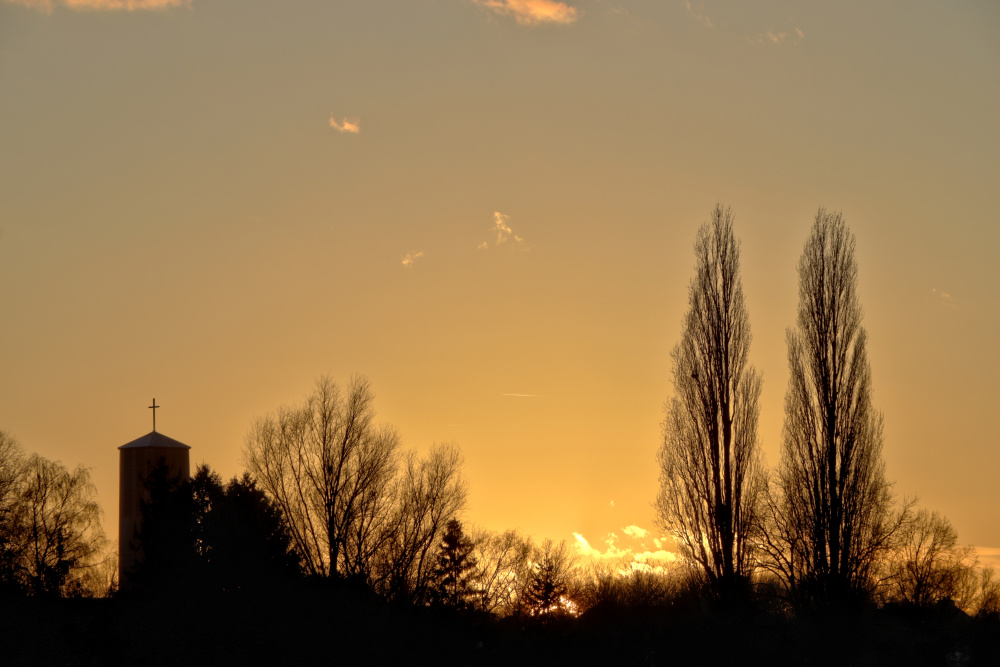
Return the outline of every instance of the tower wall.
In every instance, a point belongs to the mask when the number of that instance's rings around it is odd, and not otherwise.
[[[119,586],[123,591],[131,588],[129,579],[142,555],[136,536],[142,520],[141,503],[150,499],[150,495],[144,484],[151,471],[162,461],[167,465],[171,477],[186,480],[190,478],[189,461],[189,448],[173,446],[164,447],[154,446],[143,446],[119,448],[120,454],[119,563]]]

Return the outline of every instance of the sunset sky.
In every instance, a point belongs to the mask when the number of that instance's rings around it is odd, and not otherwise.
[[[578,0],[0,0],[0,424],[29,451],[92,469],[110,538],[117,534],[118,446],[151,431],[150,401],[157,398],[157,430],[192,446],[192,464],[206,462],[225,476],[241,473],[243,439],[254,417],[304,398],[323,373],[345,384],[353,372],[370,378],[380,419],[397,427],[405,447],[426,451],[433,442],[455,441],[464,452],[469,524],[573,542],[577,532],[595,548],[652,550],[663,403],[671,396],[670,351],[680,337],[697,229],[718,201],[733,208],[753,337],[751,360],[764,376],[760,435],[768,466],[777,464],[787,375],[785,331],[796,319],[798,257],[818,207],[842,211],[855,236],[877,409],[885,414],[885,467],[897,493],[949,517],[963,540],[1000,553],[1000,434],[1000,3]]]

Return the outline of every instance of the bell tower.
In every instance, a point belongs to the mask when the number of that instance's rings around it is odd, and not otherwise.
[[[129,579],[136,565],[142,558],[141,546],[136,543],[136,534],[142,521],[141,506],[142,501],[149,501],[149,492],[144,484],[152,470],[162,463],[168,467],[170,477],[185,480],[190,478],[189,461],[189,446],[157,432],[155,422],[155,410],[159,408],[154,399],[150,407],[153,411],[153,431],[118,448],[120,452],[119,542],[119,586],[121,590],[129,590],[131,586]]]

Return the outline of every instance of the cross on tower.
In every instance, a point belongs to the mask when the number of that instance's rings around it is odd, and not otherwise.
[[[155,410],[161,406],[156,405],[155,401],[155,397],[152,402],[153,403],[152,405],[147,407],[153,410],[153,430],[155,433]]]

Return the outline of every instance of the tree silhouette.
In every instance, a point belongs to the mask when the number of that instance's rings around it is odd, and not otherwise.
[[[192,491],[192,483],[172,473],[166,461],[162,460],[150,470],[143,482],[149,495],[140,502],[141,520],[132,544],[141,555],[130,578],[134,590],[143,594],[164,595],[175,595],[180,593],[179,581],[194,589],[203,590],[205,575],[199,555],[198,528],[204,517],[200,515],[199,506]]]
[[[106,542],[100,522],[101,509],[96,500],[96,490],[91,482],[88,470],[80,466],[71,471],[61,464],[35,454],[26,457],[13,437],[0,430],[0,591],[25,593],[37,596],[77,596],[87,594],[87,574],[100,563],[100,556]]]
[[[352,541],[354,551],[368,552],[383,536],[378,529],[386,523],[393,478],[397,467],[398,435],[391,427],[374,425],[373,392],[364,377],[354,377],[345,396],[330,378],[320,378],[312,394],[302,406],[283,409],[256,422],[247,437],[244,456],[248,470],[260,487],[282,511],[306,573],[335,577],[344,570],[348,541]]]
[[[344,397],[333,381],[323,377],[303,407],[280,409],[277,414],[256,421],[247,437],[244,457],[252,478],[282,512],[305,573],[330,577],[349,577],[392,599],[419,602],[424,599],[435,548],[448,522],[464,505],[466,493],[460,472],[462,456],[455,444],[435,445],[424,459],[409,453],[399,457],[399,437],[390,426],[374,426],[374,396],[365,378],[354,377]]]
[[[294,550],[281,512],[256,485],[248,473],[239,478],[232,478],[223,489],[217,486],[210,510],[204,513],[206,526],[201,533],[202,549],[207,552],[209,575],[214,586],[224,592],[273,589],[298,577],[300,573],[300,558]]]
[[[546,540],[533,556],[534,563],[529,583],[525,591],[525,608],[529,615],[544,618],[563,615],[568,611],[566,600],[569,590],[571,562],[564,541],[555,547],[551,540]]]
[[[20,512],[21,496],[26,468],[23,453],[15,438],[4,431],[0,431],[0,592],[17,592],[21,590],[22,578],[23,553],[26,545],[22,537],[23,530],[22,513]]]
[[[976,584],[976,559],[973,547],[959,545],[957,533],[949,521],[939,513],[921,509],[913,519],[902,526],[897,546],[889,558],[886,580],[889,588],[889,599],[917,606],[928,607],[945,600],[960,602],[962,597],[968,597],[966,591]]]
[[[531,556],[535,548],[530,538],[522,536],[514,529],[497,534],[482,532],[474,537],[476,568],[476,609],[497,616],[515,616],[521,613],[525,600],[525,591],[531,580]]]
[[[675,395],[666,408],[663,442],[659,454],[661,488],[655,504],[659,523],[673,534],[684,556],[698,567],[715,593],[726,598],[746,584],[753,564],[751,532],[754,525],[761,480],[758,453],[757,427],[761,382],[759,374],[747,363],[751,336],[740,277],[739,246],[733,232],[732,210],[716,205],[710,222],[700,226],[695,246],[696,270],[689,289],[689,306],[680,343],[673,350],[673,379]]]
[[[451,519],[448,523],[440,545],[430,579],[430,604],[464,610],[471,606],[475,592],[477,562],[474,556],[474,544],[463,532],[461,523],[456,519]]]
[[[460,473],[463,459],[456,444],[435,444],[425,458],[419,458],[411,452],[407,453],[401,473],[395,484],[395,493],[389,500],[389,520],[380,530],[381,539],[373,542],[377,548],[366,553],[353,549],[358,555],[355,573],[367,573],[367,580],[377,592],[396,602],[422,603],[426,601],[434,560],[434,551],[449,523],[463,507],[466,499],[466,487]]]
[[[806,602],[842,601],[870,594],[874,569],[906,512],[893,517],[890,485],[885,481],[882,457],[882,417],[872,407],[870,369],[866,351],[867,334],[861,325],[862,311],[857,298],[857,270],[854,239],[840,215],[819,210],[799,263],[799,302],[797,328],[787,333],[790,379],[786,396],[782,451],[778,475],[779,498],[773,503],[772,554],[772,565]]]
[[[221,478],[206,465],[201,464],[192,479],[183,481],[169,476],[169,466],[155,466],[146,483],[150,491],[150,500],[142,505],[143,519],[137,539],[142,547],[143,558],[137,568],[136,589],[155,594],[172,594],[181,580],[204,593],[231,593],[239,591],[257,591],[289,581],[299,573],[298,556],[293,550],[280,512],[246,474],[223,485]]]
[[[25,573],[28,589],[35,595],[55,596],[75,593],[75,585],[82,570],[95,564],[104,545],[104,536],[100,524],[101,510],[95,498],[96,491],[85,468],[77,467],[72,473],[59,463],[48,460],[35,454],[28,459],[25,483],[22,493],[23,535],[27,540],[24,551]]]

